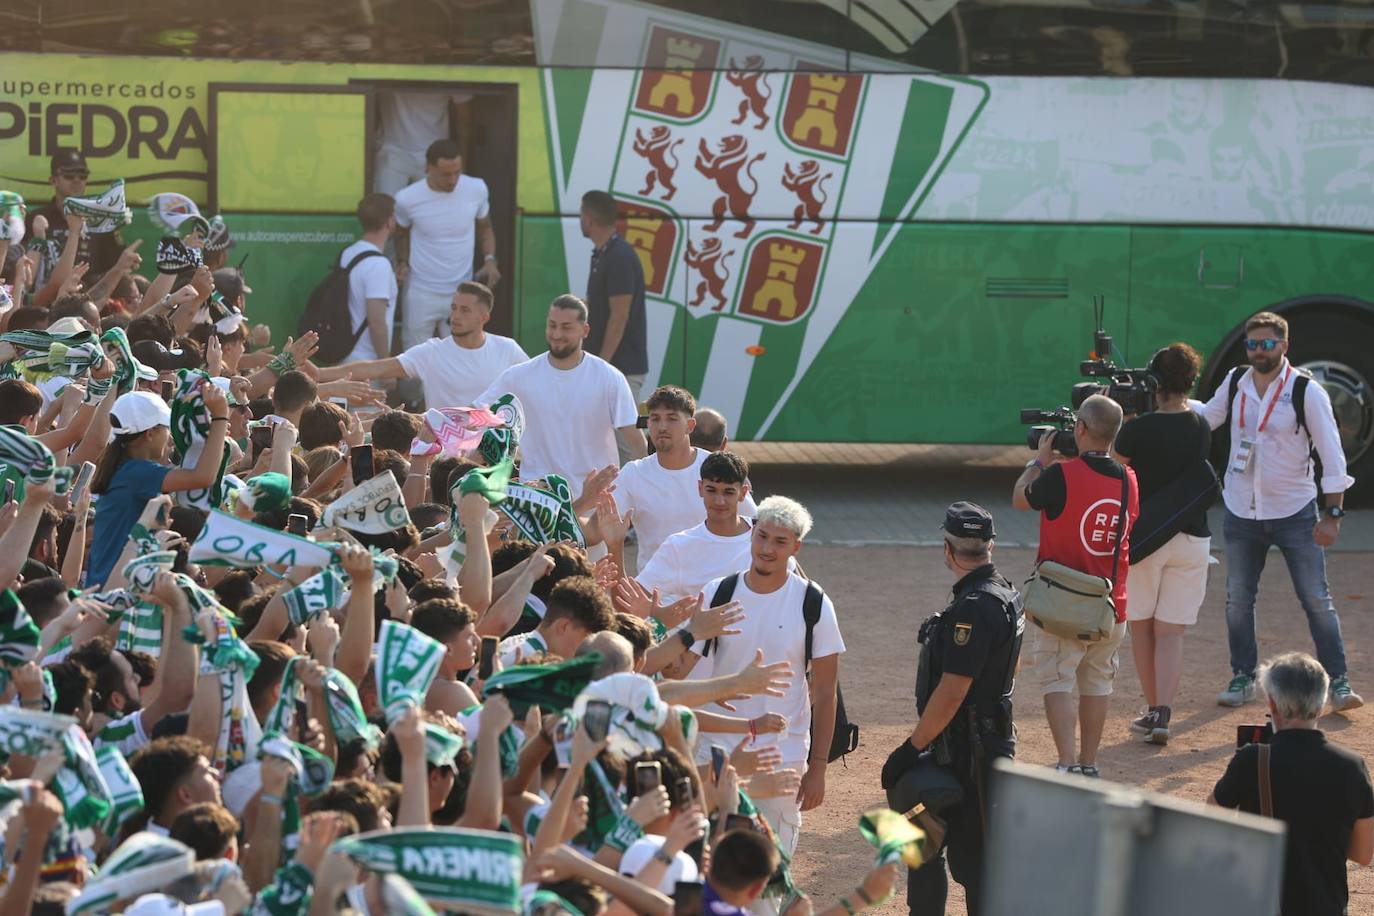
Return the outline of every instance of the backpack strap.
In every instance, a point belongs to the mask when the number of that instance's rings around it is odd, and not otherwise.
[[[346,276],[351,275],[351,271],[361,262],[371,257],[384,257],[382,252],[375,250],[366,250],[361,252],[353,258],[349,262],[343,269]],[[365,308],[364,318],[358,329],[353,334],[349,352],[357,345],[367,328],[367,317]],[[343,249],[339,255],[342,257]]]
[[[1273,805],[1271,775],[1271,744],[1265,743],[1259,745],[1258,766],[1260,812],[1263,817],[1273,817]]]
[[[709,607],[714,608],[726,604],[731,600],[741,573],[735,572],[723,578],[711,598]],[[719,638],[713,638],[704,643],[702,649],[702,658],[707,657],[716,646]]]
[[[805,624],[804,663],[808,670],[813,657],[813,632],[821,617],[825,595],[820,586],[813,581],[808,580],[803,605],[803,616]]]
[[[1233,406],[1239,387],[1240,379],[1243,374],[1242,367],[1236,366],[1228,373],[1227,382],[1228,389],[1227,393],[1225,421],[1223,426],[1229,437],[1233,413]]]

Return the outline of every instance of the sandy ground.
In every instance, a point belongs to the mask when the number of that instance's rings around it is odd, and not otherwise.
[[[810,547],[800,557],[807,570],[834,597],[848,650],[840,669],[849,715],[861,728],[861,747],[844,761],[829,766],[825,806],[806,815],[795,868],[796,879],[821,908],[850,890],[872,865],[874,852],[856,830],[860,812],[883,802],[878,773],[889,751],[908,735],[915,722],[914,691],[917,628],[921,620],[944,605],[952,579],[934,548],[872,547]],[[1215,696],[1229,678],[1224,615],[1224,566],[1212,566],[1209,593],[1198,622],[1185,639],[1185,671],[1173,717],[1171,743],[1164,749],[1145,744],[1127,729],[1143,702],[1128,643],[1122,646],[1120,671],[1099,759],[1103,777],[1202,803],[1232,756],[1236,724],[1263,720],[1259,703],[1237,711],[1216,706]],[[1334,739],[1370,759],[1374,748],[1374,686],[1369,649],[1374,632],[1374,590],[1359,572],[1368,555],[1347,553],[1331,557],[1331,586],[1342,618],[1348,662],[1354,685],[1372,704],[1348,716],[1326,716],[1320,724]],[[1274,552],[1262,579],[1259,607],[1261,659],[1285,650],[1313,651],[1304,618],[1279,555]],[[1020,761],[1051,765],[1056,757],[1038,694],[1018,685],[1016,701]],[[1350,865],[1350,916],[1374,916],[1374,876],[1369,869]],[[1034,556],[1028,550],[998,551],[999,566],[1015,582],[1027,576]],[[904,880],[895,897],[876,912],[905,913]],[[965,914],[961,889],[951,881],[950,914]]]

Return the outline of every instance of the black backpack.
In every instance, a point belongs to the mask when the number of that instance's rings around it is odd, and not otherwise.
[[[1239,366],[1232,369],[1227,375],[1227,410],[1223,424],[1214,431],[1210,459],[1219,481],[1223,487],[1230,461],[1231,429],[1233,405],[1245,367]],[[1306,370],[1294,366],[1296,374],[1292,391],[1292,404],[1296,421],[1295,434],[1301,432],[1307,435],[1314,479],[1318,489],[1318,503],[1322,500],[1321,480],[1323,475],[1323,466],[1307,425],[1305,411],[1305,396],[1308,385],[1313,381],[1313,376]],[[1339,431],[1339,417],[1333,416]]]
[[[349,355],[367,329],[366,316],[355,332],[352,326],[349,304],[349,278],[352,270],[362,261],[371,257],[384,257],[380,251],[370,250],[359,253],[345,266],[339,266],[337,257],[329,272],[313,290],[298,322],[297,337],[312,330],[317,332],[319,338],[316,356],[322,362],[333,364],[338,363]]]
[[[859,728],[848,720],[841,690],[837,682],[836,689],[836,706],[834,732],[827,759],[832,762],[857,749],[859,745]],[[805,675],[809,681],[813,646],[813,631],[821,616],[824,594],[819,585],[808,579],[806,593],[803,602],[803,615],[806,627],[805,636]],[[734,573],[723,579],[712,597],[710,607],[716,607],[730,602],[738,582],[740,573]],[[707,649],[707,655],[716,640],[712,640]]]

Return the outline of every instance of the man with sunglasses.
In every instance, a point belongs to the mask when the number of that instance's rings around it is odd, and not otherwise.
[[[56,247],[51,247],[53,263],[44,263],[40,269],[42,273],[32,288],[41,288],[65,243],[68,229],[63,209],[67,197],[85,197],[90,171],[84,155],[76,149],[62,147],[50,159],[50,182],[54,188],[54,199],[41,209],[30,212],[27,217],[26,238],[33,238],[33,225],[36,218],[41,215],[47,222],[47,238]],[[77,254],[77,263],[89,263],[86,287],[91,288],[118,260],[124,246],[118,230],[113,232],[93,235],[84,233]]]
[[[1271,545],[1281,550],[1306,616],[1319,660],[1331,679],[1330,702],[1335,711],[1353,710],[1364,704],[1349,682],[1340,624],[1327,582],[1324,548],[1336,543],[1343,515],[1343,493],[1352,485],[1328,393],[1285,358],[1289,347],[1288,323],[1276,313],[1260,312],[1245,322],[1247,367],[1234,368],[1207,403],[1198,408],[1214,430],[1224,426],[1230,441],[1223,483],[1227,556],[1227,619],[1232,679],[1218,697],[1219,705],[1238,707],[1256,698],[1257,657],[1255,603],[1259,579]],[[1322,507],[1317,506],[1320,485]]]

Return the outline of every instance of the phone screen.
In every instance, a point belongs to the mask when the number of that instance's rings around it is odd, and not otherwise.
[[[589,737],[594,741],[600,742],[606,738],[610,722],[611,708],[607,701],[593,700],[587,703],[583,721]]]
[[[719,779],[727,758],[726,750],[720,745],[712,745],[711,750],[711,762],[714,778],[719,781]]]
[[[272,439],[272,430],[270,426],[261,425],[253,427],[250,433],[251,459],[256,462],[262,450],[270,446]]]
[[[350,452],[350,461],[353,483],[357,485],[369,480],[374,476],[373,465],[373,447],[369,445],[360,445],[352,448]]]
[[[287,532],[294,535],[302,537],[306,536],[308,531],[308,517],[303,514],[292,513],[288,517]]]
[[[166,401],[171,401],[174,391],[174,383],[169,380],[163,380],[161,383],[161,398]]]
[[[643,794],[661,785],[661,764],[655,760],[651,762],[637,762],[635,768],[635,775],[638,794]]]
[[[675,799],[678,806],[688,806],[692,804],[694,796],[694,791],[692,781],[689,777],[682,777],[675,782]]]
[[[701,916],[703,909],[703,884],[699,882],[676,882],[673,896],[674,906],[674,916]]]
[[[95,464],[88,461],[83,463],[76,477],[69,496],[71,504],[75,505],[81,494],[89,484],[95,470]]]
[[[483,681],[489,679],[494,671],[494,663],[499,641],[497,637],[482,637],[479,662],[478,678]]]

